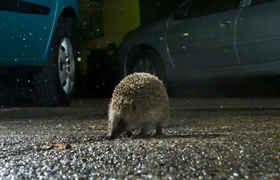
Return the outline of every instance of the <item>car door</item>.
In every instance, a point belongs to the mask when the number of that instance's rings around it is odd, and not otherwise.
[[[280,0],[251,0],[251,4],[243,9],[239,16],[237,23],[236,45],[238,54],[241,64],[253,64],[266,62],[280,60],[280,55],[279,51],[280,47],[280,10],[279,12],[280,4]]]
[[[54,24],[54,17],[50,15],[51,11],[54,11],[56,0],[19,0],[18,6],[18,10],[16,14],[15,23],[15,29],[13,35],[14,36],[11,42],[11,48],[10,46],[9,56],[13,57],[28,58],[30,57],[35,58],[39,58],[43,56],[46,51],[47,44],[50,42],[50,37]],[[53,9],[50,7],[54,7]]]
[[[170,18],[167,27],[167,42],[171,60],[176,68],[184,70],[187,69],[194,69],[209,68],[231,66],[238,64],[234,44],[234,36],[235,20],[239,11],[240,0],[233,0],[229,2],[222,0],[193,0],[191,1],[187,1],[181,6],[177,10],[174,14],[174,17]]]
[[[1,0],[0,7],[0,34],[1,38],[0,45],[0,57],[3,57],[8,56],[9,49],[13,31],[14,27],[15,15],[15,13],[17,9],[17,0]]]

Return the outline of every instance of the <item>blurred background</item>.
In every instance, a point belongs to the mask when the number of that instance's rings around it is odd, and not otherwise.
[[[79,74],[78,85],[76,89],[76,96],[81,97],[111,97],[111,94],[117,82],[116,53],[117,48],[125,37],[133,30],[140,26],[159,19],[170,14],[183,0],[174,0],[170,1],[162,0],[79,0],[80,16],[80,39],[79,57],[81,60],[79,66]],[[190,82],[187,86],[175,87],[169,87],[169,96],[178,97],[182,96],[187,97],[202,97],[206,98],[219,97],[273,97],[278,96],[279,83],[272,79],[255,79],[251,81],[247,79],[245,81],[233,78],[232,82]]]
[[[77,89],[77,95],[80,96],[86,95],[87,96],[109,96],[116,83],[117,79],[116,77],[117,73],[116,65],[117,61],[116,56],[116,52],[117,48],[125,36],[129,34],[129,32],[144,24],[154,21],[171,13],[182,0],[174,0],[172,1],[160,0],[85,0],[79,0],[80,16],[80,46],[78,55],[80,59],[79,70],[79,77]]]
[[[79,5],[80,17],[79,21],[80,37],[78,56],[78,77],[75,98],[89,98],[110,97],[114,88],[118,82],[117,77],[118,72],[117,67],[117,59],[116,55],[117,49],[124,38],[133,30],[148,23],[159,19],[170,14],[184,0],[174,0],[170,1],[162,0],[78,0]],[[200,97],[206,98],[229,97],[272,97],[279,96],[278,90],[279,86],[275,79],[262,79],[250,81],[241,81],[235,78],[231,83],[217,82],[190,82],[187,86],[175,87],[170,87],[168,92],[171,97],[189,97],[193,98]],[[20,106],[23,104],[29,106],[35,105],[27,101],[20,101],[24,97],[25,100],[30,97],[34,102],[34,94],[31,88],[25,86],[27,82],[32,83],[32,80],[22,78],[22,75],[18,76],[11,74],[14,77],[4,86],[0,81],[0,92],[2,104]]]

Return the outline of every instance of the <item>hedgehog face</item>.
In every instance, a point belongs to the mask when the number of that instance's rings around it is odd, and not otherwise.
[[[130,105],[126,105],[125,107],[119,108],[115,107],[118,105],[112,101],[110,105],[109,116],[108,126],[109,136],[112,136],[110,137],[114,138],[118,136],[131,129],[131,125],[132,121],[131,117],[133,116],[133,109],[135,109],[135,107]]]
[[[110,135],[113,139],[114,138],[120,135],[126,131],[127,127],[127,122],[124,117],[120,114],[118,113],[113,114],[110,118],[109,116],[109,121],[108,125],[110,126],[108,127],[109,133],[109,137]]]
[[[123,119],[117,119],[119,120],[115,120],[113,123],[113,127],[110,133],[111,137],[113,138],[117,137],[123,133],[125,132],[127,126],[126,125],[126,121]]]
[[[109,109],[109,113],[108,130],[108,135],[112,137],[116,137],[125,132],[126,128],[126,124],[125,117],[124,117],[122,112],[120,107],[119,109],[115,101],[111,101]]]

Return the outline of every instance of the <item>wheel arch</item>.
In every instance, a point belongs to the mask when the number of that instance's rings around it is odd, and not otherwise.
[[[73,42],[76,42],[73,45],[73,47],[75,50],[76,51],[78,47],[78,41],[80,36],[79,35],[79,28],[78,21],[79,15],[72,6],[68,6],[62,11],[57,21],[57,23],[59,23],[63,20],[69,19],[69,20],[68,24],[72,24],[73,33],[72,38]]]
[[[170,86],[167,84],[169,84],[167,79],[166,68],[164,65],[163,59],[162,58],[156,49],[151,46],[144,44],[140,44],[130,49],[130,50],[127,57],[126,57],[124,65],[124,69],[125,73],[124,72],[124,77],[128,75],[127,68],[126,69],[128,61],[130,60],[132,61],[140,52],[147,51],[151,51],[156,54],[159,58],[159,62],[161,65],[163,73],[164,73],[162,78],[164,78],[164,83],[166,87]]]
[[[60,15],[58,19],[58,22],[65,18],[72,18],[77,19],[78,17],[78,16],[73,8],[69,6],[70,7],[65,8]]]
[[[152,51],[157,54],[160,59],[160,63],[161,63],[164,69],[163,69],[165,73],[166,73],[166,72],[163,61],[160,55],[156,49],[151,46],[145,44],[142,44],[138,45],[132,48],[129,52],[127,57],[125,61],[125,67],[126,65],[129,60],[134,58],[139,52],[144,51]],[[127,71],[125,74],[127,75]]]
[[[151,46],[145,44],[141,44],[139,45],[138,45],[132,48],[129,53],[128,58],[131,58],[131,54],[133,57],[133,52],[135,51],[139,51],[150,50],[154,52],[160,57],[157,51]]]

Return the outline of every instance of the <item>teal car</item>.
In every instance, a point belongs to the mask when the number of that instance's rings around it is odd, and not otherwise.
[[[39,102],[44,106],[65,106],[69,105],[72,99],[76,83],[76,56],[78,40],[78,20],[79,14],[78,9],[77,0],[1,0],[0,9],[0,73],[11,72],[30,72],[34,74],[33,83],[34,91]]]

